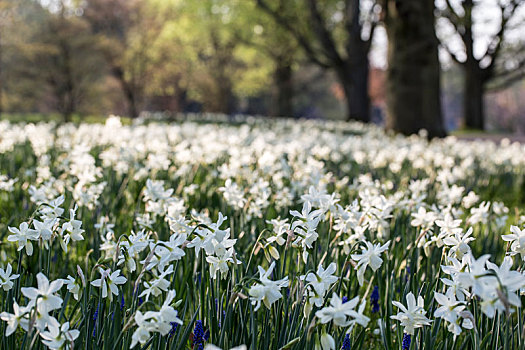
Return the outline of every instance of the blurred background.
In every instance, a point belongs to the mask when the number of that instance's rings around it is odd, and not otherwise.
[[[115,114],[134,118],[145,112],[163,112],[168,115],[183,112],[204,112],[332,119],[353,119],[385,124],[388,104],[387,88],[402,89],[407,79],[388,72],[398,60],[397,54],[405,41],[406,52],[417,64],[417,50],[428,42],[437,47],[442,121],[446,130],[473,129],[525,134],[525,5],[519,0],[309,0],[0,0],[0,112],[4,118],[78,120]],[[408,28],[417,21],[429,23],[436,32],[415,36]],[[404,101],[407,109],[412,101]],[[425,18],[416,11],[424,11]]]

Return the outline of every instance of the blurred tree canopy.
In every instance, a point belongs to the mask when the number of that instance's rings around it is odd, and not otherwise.
[[[462,98],[463,116],[469,126],[484,127],[471,121],[483,118],[483,92],[520,80],[524,72],[523,41],[506,35],[520,26],[516,18],[525,0],[489,0],[499,3],[499,25],[492,33],[486,48],[488,59],[475,54],[473,48],[481,41],[474,19],[482,18],[475,12],[486,4],[473,0],[181,0],[0,0],[0,113],[60,113],[67,122],[72,115],[119,114],[135,118],[143,111],[244,113],[294,117],[336,117],[364,121],[384,122],[395,131],[410,134],[424,127],[436,137],[444,134],[441,106],[440,63],[437,50],[449,53],[446,65],[458,64],[464,77]],[[376,68],[370,64],[378,29],[381,28],[378,43],[388,49],[386,67]],[[455,42],[448,39],[451,35],[460,39]]]

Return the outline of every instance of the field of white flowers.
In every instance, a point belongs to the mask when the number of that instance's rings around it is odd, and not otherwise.
[[[522,306],[525,296],[525,146],[520,144],[459,141],[453,138],[430,141],[417,135],[409,138],[387,135],[373,126],[335,122],[247,119],[242,121],[219,118],[162,123],[154,122],[124,126],[113,116],[104,124],[0,124],[0,349],[302,349],[525,349],[525,317]]]

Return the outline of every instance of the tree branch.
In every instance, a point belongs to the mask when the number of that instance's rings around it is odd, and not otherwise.
[[[324,20],[317,5],[317,0],[308,0],[308,3],[310,12],[310,16],[314,25],[315,29],[314,31],[326,53],[327,58],[333,63],[338,66],[343,65],[343,60],[338,51],[332,36],[330,32],[326,27]]]
[[[446,3],[446,7],[445,11],[441,11],[441,15],[449,20],[449,21],[454,27],[456,31],[460,36],[463,31],[460,27],[460,23],[462,23],[464,19],[464,17],[459,15],[452,5],[450,1],[451,0],[446,0],[445,3]]]
[[[369,36],[366,41],[366,48],[367,52],[369,52],[371,47],[374,34],[376,29],[379,24],[379,18],[374,18],[374,10],[375,8],[380,6],[376,1],[373,6],[371,8],[368,17],[370,20],[370,31]]]
[[[345,27],[348,33],[361,33],[360,16],[360,0],[346,0],[345,5]]]
[[[308,39],[293,26],[289,23],[283,15],[276,11],[271,8],[268,3],[264,0],[256,0],[258,6],[273,18],[275,22],[290,33],[294,37],[305,52],[309,60],[323,68],[329,68],[332,66],[323,59],[319,57],[315,49],[311,45]]]
[[[490,58],[491,62],[485,69],[489,72],[493,71],[496,61],[501,50],[508,24],[511,19],[516,12],[516,10],[523,1],[515,0],[510,3],[511,4],[506,5],[499,3],[501,14],[501,22],[500,27],[498,31],[493,37],[490,42],[484,55],[483,54],[483,59]]]
[[[491,77],[491,81],[489,89],[493,91],[503,89],[524,78],[525,78],[525,54],[520,55],[522,56],[517,58],[513,54],[513,61],[516,63],[511,67],[502,69],[501,71],[494,71]]]
[[[488,85],[486,90],[488,91],[492,91],[492,92],[501,90],[505,89],[509,87],[515,83],[518,82],[524,78],[525,78],[525,70],[521,70],[517,71],[510,72],[508,76],[502,77],[497,79],[497,81]]]
[[[247,38],[243,37],[241,33],[239,31],[235,31],[233,35],[236,41],[237,41],[245,45],[250,46],[262,52],[273,59],[276,59],[279,55],[273,51],[271,47],[264,45],[261,44]]]
[[[460,64],[460,65],[464,64],[464,61],[459,60],[459,59],[455,53],[453,52],[452,51],[446,43],[442,42],[441,45],[442,48],[445,49],[445,50],[455,63]]]

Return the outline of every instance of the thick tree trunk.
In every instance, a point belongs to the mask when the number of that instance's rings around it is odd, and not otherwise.
[[[364,59],[358,60],[337,69],[337,75],[344,92],[347,109],[347,120],[354,120],[364,122],[370,122],[370,100],[368,92],[368,85],[369,71],[368,58]]]
[[[292,79],[293,75],[293,70],[291,64],[285,61],[279,60],[276,68],[274,74],[275,91],[274,94],[274,101],[271,112],[273,116],[277,116],[292,117],[293,115],[293,83]]]
[[[465,126],[470,129],[475,129],[484,130],[484,106],[483,99],[484,91],[483,72],[479,67],[477,63],[469,64],[466,61],[465,66],[464,88],[463,107]]]
[[[388,38],[388,65],[386,89],[387,109],[387,128],[407,135],[416,133],[422,129],[426,129],[429,137],[441,137],[446,134],[443,125],[440,100],[440,67],[438,57],[438,41],[435,33],[434,22],[434,0],[386,0],[386,16],[385,21]]]
[[[369,89],[369,63],[367,58],[366,60],[352,65],[352,83],[350,87],[350,91],[348,96],[350,112],[348,118],[365,122],[370,122],[370,101],[368,87]]]

